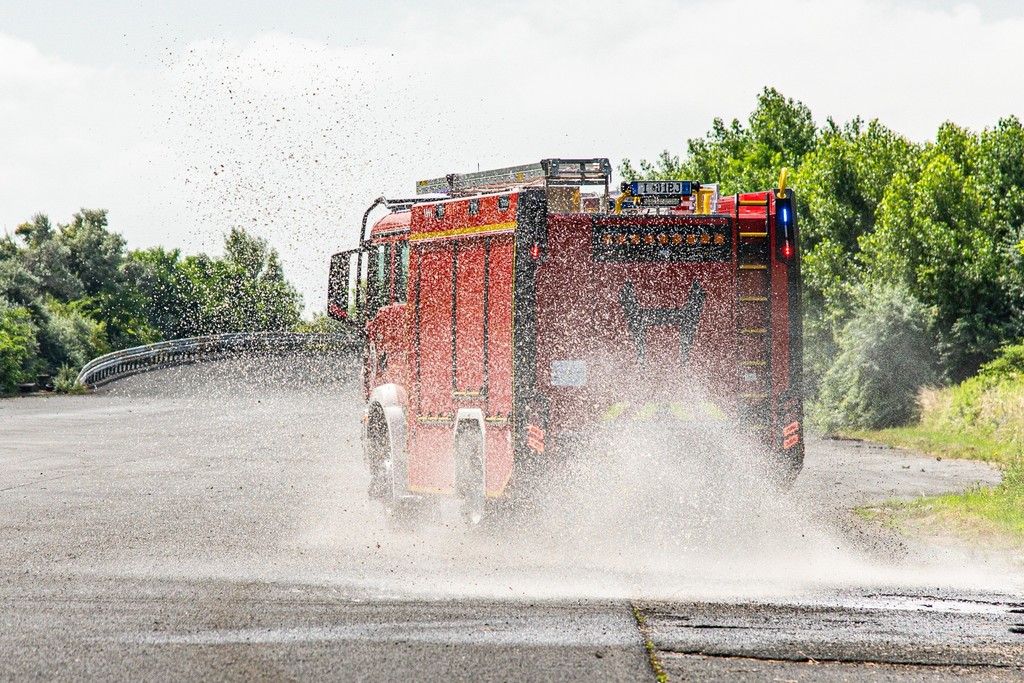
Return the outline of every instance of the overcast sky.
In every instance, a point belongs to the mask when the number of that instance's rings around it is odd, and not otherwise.
[[[534,0],[481,2],[292,0],[117,2],[110,0],[0,0],[0,229],[9,232],[38,211],[65,223],[78,208],[108,208],[111,226],[134,248],[156,245],[216,253],[228,228],[240,225],[266,238],[283,254],[287,277],[299,285],[309,309],[323,309],[328,254],[355,244],[360,214],[374,197],[408,195],[419,178],[564,156],[651,158],[664,148],[683,153],[687,139],[705,134],[714,116],[745,119],[766,84],[808,104],[817,121],[875,118],[917,141],[929,139],[945,119],[979,130],[1009,115],[1024,117],[1024,3],[1008,0],[683,1]]]

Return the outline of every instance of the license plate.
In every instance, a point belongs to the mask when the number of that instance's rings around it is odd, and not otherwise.
[[[631,193],[635,196],[655,195],[666,196],[670,195],[677,196],[688,196],[692,194],[691,181],[635,181],[631,183]]]

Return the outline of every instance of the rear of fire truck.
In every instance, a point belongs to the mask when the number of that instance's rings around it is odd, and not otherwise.
[[[687,457],[702,434],[725,432],[763,456],[769,475],[790,483],[802,467],[801,330],[798,257],[793,192],[783,186],[774,190],[719,198],[716,187],[702,187],[694,181],[624,183],[619,201],[606,213],[562,213],[550,215],[536,279],[537,305],[537,409],[546,439],[559,444],[590,444],[594,434],[680,450],[672,456]]]
[[[453,494],[463,500],[468,519],[479,521],[487,501],[526,492],[543,472],[597,435],[642,439],[654,434],[697,433],[710,426],[725,428],[758,445],[777,480],[792,481],[802,465],[801,338],[798,246],[793,194],[781,176],[779,189],[719,198],[716,188],[693,181],[625,182],[616,198],[609,195],[610,165],[607,159],[549,159],[537,164],[422,181],[415,199],[377,200],[392,211],[361,237],[360,247],[333,257],[329,314],[356,323],[366,337],[364,447],[372,475],[371,491],[395,511],[436,494]]]

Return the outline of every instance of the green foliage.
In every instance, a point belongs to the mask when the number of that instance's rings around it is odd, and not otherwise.
[[[59,370],[53,381],[53,388],[57,393],[72,394],[81,394],[86,392],[86,388],[77,381],[78,370],[72,366],[64,365]]]
[[[622,176],[630,180],[640,177],[655,179],[691,179],[720,182],[723,193],[775,186],[781,167],[797,168],[802,158],[816,145],[816,129],[809,109],[801,103],[785,97],[773,88],[765,88],[758,96],[756,109],[751,113],[746,127],[735,118],[729,126],[721,119],[716,118],[709,133],[702,139],[691,139],[688,143],[688,155],[683,161],[665,150],[654,163],[641,159],[638,172],[626,158],[619,169]]]
[[[4,298],[0,297],[0,395],[8,395],[16,393],[19,383],[32,380],[35,368],[35,359],[38,352],[38,345],[35,338],[35,332],[29,312],[25,309],[11,306]]]
[[[80,367],[90,360],[111,350],[105,332],[105,322],[98,322],[81,311],[81,307],[74,304],[63,304],[51,299],[46,303],[44,315],[39,318],[37,338],[39,342],[40,354],[46,368],[51,371],[66,366]]]
[[[302,321],[296,326],[294,331],[300,333],[327,334],[343,334],[351,332],[351,327],[339,321],[333,319],[321,312],[314,312],[313,316],[311,321]]]
[[[296,290],[285,280],[277,252],[264,241],[235,228],[226,236],[224,257],[216,260],[202,254],[182,259],[179,251],[157,248],[125,254],[123,237],[108,230],[107,211],[82,209],[67,225],[54,226],[44,214],[37,215],[0,240],[0,297],[3,320],[1,391],[10,393],[23,378],[30,379],[35,371],[56,373],[63,367],[68,375],[92,358],[112,350],[150,343],[162,339],[226,332],[293,329],[300,322],[300,301]]]
[[[232,229],[226,238],[224,258],[214,259],[202,254],[181,259],[178,250],[168,252],[160,248],[131,253],[127,269],[149,315],[149,323],[166,338],[174,338],[243,331],[290,331],[300,323],[300,298],[296,290],[284,277],[278,254],[262,239],[252,236],[240,229]]]
[[[939,357],[945,377],[955,382],[971,375],[1003,342],[1020,332],[1020,322],[1013,318],[1019,303],[1014,301],[1002,276],[1006,263],[1006,251],[1000,243],[993,221],[990,201],[967,173],[977,165],[974,160],[978,152],[977,138],[946,126],[938,144],[924,151],[922,172],[916,180],[900,173],[889,187],[881,205],[875,233],[861,237],[862,259],[867,279],[895,281],[905,284],[918,299],[936,309]]]
[[[1024,376],[1024,342],[1001,347],[995,359],[981,366],[979,373],[982,377],[998,379],[1013,379],[1017,376]]]
[[[858,409],[870,409],[885,382],[893,384],[893,396],[905,394],[906,378],[896,375],[887,378],[858,370],[867,359],[856,360],[851,337],[859,328],[854,319],[865,314],[864,293],[896,287],[929,311],[936,381],[956,383],[974,374],[1001,346],[1024,336],[1024,128],[1016,117],[1005,118],[978,134],[949,122],[942,125],[931,143],[915,144],[875,120],[866,123],[858,117],[842,126],[829,119],[819,130],[806,106],[766,87],[746,123],[715,119],[707,136],[689,140],[683,159],[666,150],[654,162],[640,161],[637,169],[627,159],[619,170],[626,178],[691,178],[706,182],[720,181],[724,193],[773,188],[781,166],[791,168],[790,183],[796,190],[802,259],[805,342],[805,381],[808,396],[823,403],[816,408],[828,424],[847,428],[879,421],[875,414],[856,415]],[[871,381],[874,385],[856,390],[855,383]]]
[[[931,329],[933,314],[902,287],[868,288],[861,293],[859,310],[843,328],[838,341],[839,355],[823,377],[819,399],[814,408],[813,419],[823,429],[831,432],[845,427],[877,429],[905,423],[917,415],[916,395],[920,388],[935,382],[934,357],[934,339]]]
[[[908,504],[889,504],[884,512],[914,526],[939,526],[968,532],[973,536],[990,533],[1013,536],[1024,541],[1024,342],[1002,348],[997,358],[983,366],[979,374],[951,387],[922,391],[920,397],[922,412],[920,425],[867,433],[865,437],[893,445],[908,447],[945,457],[981,459],[998,463],[1003,471],[1003,482],[995,488],[975,487],[963,493],[922,499]]]
[[[121,281],[120,267],[123,259],[124,238],[107,230],[107,210],[82,210],[74,215],[71,224],[63,227],[58,238],[59,242],[68,249],[70,270],[81,280],[85,294],[95,296],[110,290],[112,285]]]
[[[960,433],[975,433],[989,436],[1002,442],[1015,444],[1018,449],[1024,448],[1024,343],[1003,347],[997,358],[983,366],[977,375],[967,379],[955,386],[922,395],[923,414],[921,423],[933,429],[944,429]]]

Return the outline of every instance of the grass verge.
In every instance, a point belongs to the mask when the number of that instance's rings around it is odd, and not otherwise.
[[[1013,445],[977,433],[966,433],[940,429],[930,429],[923,426],[911,426],[879,430],[845,432],[843,436],[868,440],[884,444],[896,448],[904,448],[944,458],[978,460],[997,463],[1010,463],[1019,452]]]
[[[963,492],[923,498],[908,502],[894,501],[858,509],[857,514],[864,518],[874,519],[894,528],[930,536],[947,536],[951,533],[988,545],[1024,547],[1024,457],[1019,446],[987,436],[919,426],[850,433],[853,437],[867,439],[895,447],[906,448],[942,457],[974,459],[997,463],[1003,473],[1003,482],[995,488],[975,486]]]

